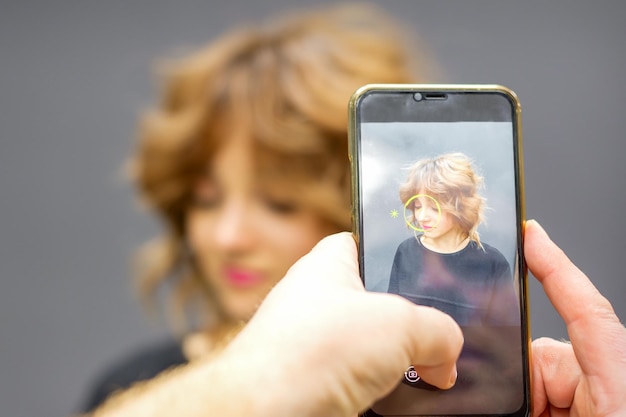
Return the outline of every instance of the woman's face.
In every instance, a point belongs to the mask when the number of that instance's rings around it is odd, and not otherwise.
[[[437,204],[435,199],[424,194],[420,194],[415,200],[414,205],[414,214],[418,227],[423,230],[423,236],[433,241],[442,240],[449,238],[456,238],[460,233],[460,229],[454,217],[447,212],[441,209]]]
[[[254,157],[249,138],[241,134],[227,140],[215,157],[205,178],[200,180],[195,191],[195,203],[189,213],[187,221],[189,243],[198,263],[201,272],[226,317],[235,320],[248,320],[268,292],[284,275],[291,265],[310,250],[321,238],[336,231],[336,227],[323,220],[311,210],[289,201],[277,200],[264,193],[255,183]]]

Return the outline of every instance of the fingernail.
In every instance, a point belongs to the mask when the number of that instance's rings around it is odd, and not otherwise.
[[[539,223],[536,219],[529,219],[528,218],[527,223],[531,222],[536,224],[537,226],[541,227]]]
[[[534,219],[530,219],[525,223],[533,223],[533,227],[535,227],[540,230],[543,234],[548,235],[548,234],[541,224],[536,220]]]

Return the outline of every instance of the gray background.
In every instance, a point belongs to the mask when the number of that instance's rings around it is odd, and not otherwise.
[[[128,272],[130,250],[155,233],[155,223],[138,211],[120,171],[129,149],[137,112],[153,98],[150,70],[155,59],[175,51],[199,45],[236,23],[296,5],[320,3],[306,0],[242,1],[55,1],[4,1],[0,13],[0,290],[0,414],[8,416],[65,416],[78,404],[87,384],[104,365],[127,350],[163,336],[165,327],[148,323],[133,298]],[[515,90],[522,101],[528,217],[536,217],[612,302],[622,320],[626,315],[626,287],[622,265],[626,227],[624,219],[625,139],[626,7],[622,1],[494,1],[379,1],[385,9],[413,24],[445,70],[433,81],[465,83],[501,83]],[[534,336],[567,337],[563,327],[536,283],[531,284],[532,328]]]

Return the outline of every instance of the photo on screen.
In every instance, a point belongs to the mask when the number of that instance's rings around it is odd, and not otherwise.
[[[456,386],[448,391],[441,391],[422,381],[413,369],[408,369],[404,380],[393,393],[374,406],[374,411],[386,415],[483,413],[487,403],[493,414],[515,412],[523,403],[523,383],[519,298],[517,200],[513,127],[511,122],[482,121],[478,122],[371,122],[361,123],[360,144],[362,272],[366,288],[371,291],[395,293],[417,304],[436,308],[450,315],[463,329],[465,345],[458,364],[459,375]]]

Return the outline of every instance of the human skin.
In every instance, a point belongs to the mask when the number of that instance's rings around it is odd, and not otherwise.
[[[456,380],[456,361],[462,346],[462,334],[456,323],[447,315],[433,308],[417,306],[396,295],[365,292],[358,274],[356,248],[351,234],[343,233],[325,238],[307,255],[298,261],[268,295],[253,318],[231,344],[215,358],[196,361],[133,388],[112,399],[96,412],[95,416],[169,416],[174,415],[197,416],[215,415],[240,416],[352,416],[392,390],[408,364],[413,364],[423,379],[441,388],[450,388]]]
[[[217,415],[240,416],[352,416],[388,393],[395,385],[408,364],[415,364],[420,376],[437,387],[449,388],[456,379],[455,363],[462,345],[462,333],[450,317],[432,308],[417,306],[395,295],[365,292],[359,278],[355,244],[350,234],[342,233],[324,239],[307,255],[297,262],[269,294],[247,326],[217,358],[196,361],[133,388],[114,398],[96,412],[96,416],[194,416]],[[567,325],[572,344],[541,338],[533,343],[533,403],[535,416],[625,416],[626,331],[608,302],[581,271],[573,265],[536,222],[528,221],[525,232],[525,256],[530,269],[543,285],[548,296]]]
[[[415,200],[415,207],[414,212],[415,218],[419,226],[423,230],[422,239],[422,243],[430,249],[440,253],[452,253],[462,249],[468,244],[467,233],[463,232],[451,214],[440,209],[436,204],[434,198],[428,196],[422,191]]]
[[[289,267],[305,254],[322,238],[337,231],[337,227],[322,219],[311,209],[291,201],[279,200],[264,193],[255,181],[255,161],[251,135],[241,123],[234,125],[221,148],[209,163],[210,170],[199,180],[195,192],[195,201],[187,215],[188,242],[200,269],[201,275],[206,281],[224,319],[229,322],[248,321],[270,290],[285,274]]]
[[[594,287],[592,283],[549,238],[536,221],[528,221],[525,228],[525,257],[529,268],[542,285],[549,299],[566,324],[571,344],[560,342],[546,337],[533,341],[533,394],[534,416],[626,416],[626,330],[616,315],[609,301]]]

